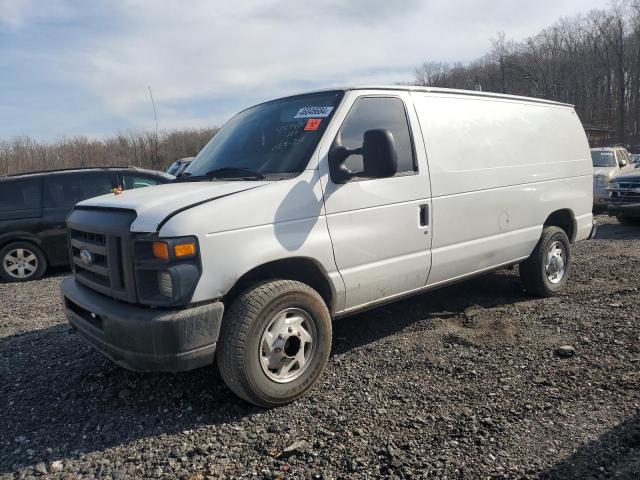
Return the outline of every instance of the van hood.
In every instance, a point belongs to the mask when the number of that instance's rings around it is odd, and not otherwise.
[[[635,172],[628,173],[621,175],[615,177],[615,180],[619,182],[636,183],[640,183],[640,171],[633,171]]]
[[[112,208],[132,210],[136,211],[137,217],[131,227],[131,231],[138,232],[154,232],[165,219],[180,211],[223,197],[239,193],[243,191],[260,187],[271,182],[265,181],[215,181],[189,182],[177,182],[125,191],[119,194],[108,194],[89,199],[79,203],[78,207],[89,207]]]

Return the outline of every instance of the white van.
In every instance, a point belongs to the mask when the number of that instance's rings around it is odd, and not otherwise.
[[[320,91],[275,100],[249,108],[232,118],[196,157],[182,178],[171,184],[99,197],[80,203],[68,218],[74,274],[62,282],[65,310],[71,324],[97,348],[120,365],[135,370],[186,370],[217,362],[224,380],[238,396],[266,408],[292,401],[316,383],[330,354],[333,319],[508,265],[519,264],[523,285],[532,295],[556,295],[566,284],[571,265],[571,242],[587,239],[592,231],[592,169],[590,151],[580,122],[572,106],[536,99],[443,89],[393,86]]]

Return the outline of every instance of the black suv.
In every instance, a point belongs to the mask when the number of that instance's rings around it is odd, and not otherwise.
[[[69,253],[66,226],[66,218],[76,203],[89,198],[109,193],[115,188],[130,189],[151,186],[171,181],[174,177],[161,172],[131,168],[120,168],[107,167],[46,171],[21,174],[0,178],[0,277],[7,281],[25,281],[40,278],[49,266],[69,265]]]

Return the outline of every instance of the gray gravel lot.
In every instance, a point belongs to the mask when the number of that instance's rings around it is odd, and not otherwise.
[[[22,284],[0,284],[0,478],[182,478],[195,480],[220,477],[295,478],[533,478],[640,478],[640,227],[624,227],[601,215],[598,239],[574,246],[575,264],[567,290],[559,297],[541,300],[524,295],[515,270],[504,270],[335,322],[332,358],[319,384],[309,395],[291,405],[266,412],[240,401],[222,384],[214,367],[181,374],[145,374],[129,372],[111,363],[70,332],[61,310],[58,287],[64,271],[39,281]],[[555,351],[566,344],[575,350]]]

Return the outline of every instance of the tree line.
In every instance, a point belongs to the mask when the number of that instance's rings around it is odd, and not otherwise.
[[[614,1],[608,9],[599,9],[569,18],[564,18],[530,38],[519,41],[508,39],[504,33],[499,33],[492,41],[491,50],[484,56],[468,64],[428,61],[415,70],[414,85],[469,89],[544,98],[574,104],[583,124],[608,130],[621,143],[637,143],[640,150],[640,0]],[[163,170],[175,159],[195,155],[219,129],[209,128],[169,131],[158,134],[148,131],[130,131],[101,139],[92,139],[82,136],[61,139],[54,142],[43,142],[24,135],[0,142],[0,175],[47,169],[109,165],[114,166],[128,165]]]
[[[100,166],[134,166],[164,171],[175,159],[196,155],[213,136],[219,128],[208,128],[179,130],[156,133],[149,131],[131,131],[100,139],[92,139],[82,136],[61,139],[54,142],[46,142],[38,141],[28,136],[20,136],[7,140],[0,140],[0,175],[50,169]]]
[[[640,0],[614,1],[608,9],[599,9],[569,18],[564,18],[533,36],[521,41],[509,40],[503,32],[492,40],[492,48],[486,55],[468,64],[428,61],[415,70],[415,85],[467,89],[481,89],[485,91],[544,98],[574,104],[583,124],[607,129],[621,139],[640,135]]]

